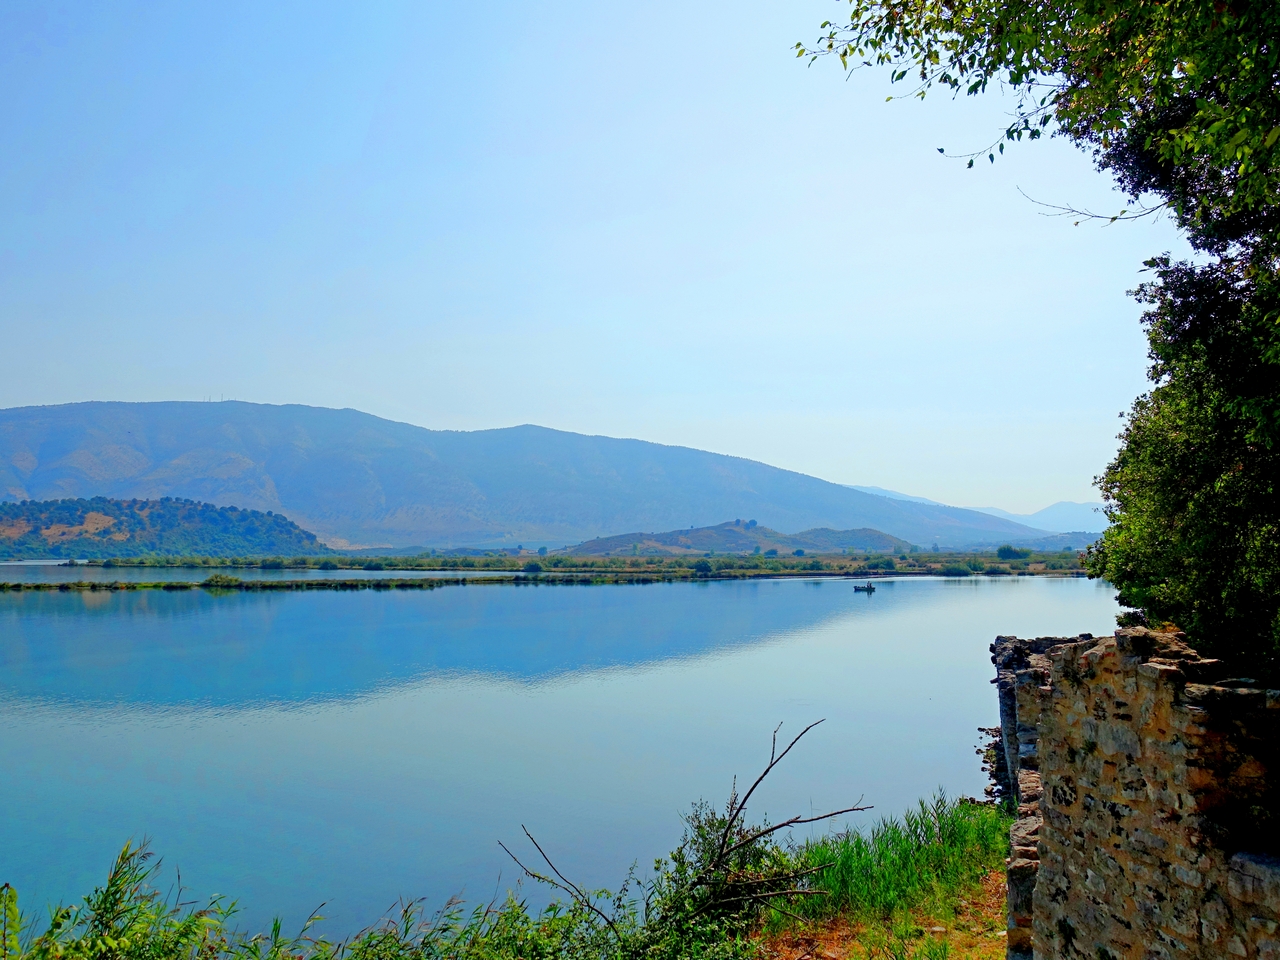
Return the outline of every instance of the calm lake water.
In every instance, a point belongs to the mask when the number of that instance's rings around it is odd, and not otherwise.
[[[995,635],[1108,633],[1117,609],[1110,586],[1080,579],[884,580],[870,597],[843,581],[749,581],[610,586],[468,586],[426,592],[235,594],[145,593],[0,594],[0,880],[14,883],[26,911],[77,898],[98,883],[124,840],[146,836],[195,897],[219,893],[242,902],[241,926],[260,930],[276,912],[294,926],[323,902],[324,930],[338,936],[374,921],[401,896],[490,898],[517,880],[497,841],[527,852],[520,825],[527,825],[566,873],[589,886],[615,886],[633,860],[645,865],[679,840],[681,813],[698,797],[722,802],[735,777],[753,777],[767,759],[769,734],[826,718],[768,783],[752,813],[777,818],[865,801],[876,807],[866,818],[898,812],[941,786],[953,794],[980,795],[985,783],[974,750],[978,728],[998,722],[987,647]]]

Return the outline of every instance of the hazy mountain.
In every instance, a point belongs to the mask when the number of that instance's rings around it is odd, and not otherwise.
[[[910,543],[873,529],[837,530],[818,528],[791,535],[782,534],[749,520],[740,519],[714,526],[657,533],[633,533],[591,540],[568,550],[572,555],[675,555],[711,552],[740,554],[773,549],[788,554],[798,549],[808,552],[837,552],[849,549],[898,553],[909,549]]]
[[[729,517],[752,518],[777,531],[872,528],[917,544],[950,546],[1015,542],[1044,536],[1044,531],[977,511],[889,499],[749,460],[649,442],[582,435],[529,426],[470,432],[430,430],[349,410],[227,402],[93,403],[0,410],[0,498],[14,500],[101,496],[128,499],[170,496],[281,513],[335,545],[563,545],[629,530],[668,530],[717,524]]]
[[[993,507],[973,508],[979,511],[1052,532],[1064,532],[1085,531],[1099,534],[1107,528],[1108,522],[1100,504],[1061,501],[1031,514],[1016,514]]]
[[[910,495],[877,486],[857,485],[845,485],[852,489],[897,500],[941,506],[946,506],[938,501]]]
[[[173,499],[121,501],[98,497],[90,499],[72,499],[0,503],[0,559],[133,557],[153,554],[187,556],[297,556],[328,552],[315,536],[280,515]]]
[[[1061,501],[1031,514],[1018,514],[994,507],[979,507],[970,509],[1055,533],[1101,533],[1107,528],[1108,523],[1100,503],[1083,503],[1068,501]],[[910,495],[881,487],[849,485],[853,489],[894,499],[943,506],[940,502]]]

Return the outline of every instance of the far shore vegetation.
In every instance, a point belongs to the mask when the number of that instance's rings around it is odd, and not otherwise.
[[[871,580],[890,576],[997,577],[1019,576],[1084,577],[1080,556],[1071,552],[1040,554],[1008,548],[992,552],[948,555],[830,555],[810,557],[727,556],[599,558],[498,554],[476,557],[288,558],[146,557],[77,562],[73,565],[110,570],[180,569],[193,571],[191,580],[151,580],[0,581],[0,592],[77,592],[197,589],[244,592],[404,590],[431,590],[445,586],[520,584],[579,585],[783,578],[821,578]],[[268,579],[234,574],[263,569],[295,572],[299,576]],[[378,572],[381,576],[342,577],[341,572]],[[445,574],[439,577],[409,576],[423,571]],[[337,574],[321,578],[309,574],[321,570]],[[486,574],[475,577],[458,576],[470,572]]]

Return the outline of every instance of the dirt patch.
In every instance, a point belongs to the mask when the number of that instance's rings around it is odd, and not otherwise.
[[[115,519],[99,512],[92,511],[87,513],[82,524],[82,528],[84,532],[91,535],[96,534],[114,525],[116,521]]]
[[[16,539],[26,534],[32,529],[32,525],[28,522],[24,520],[19,520],[6,523],[0,523],[0,538],[9,539]]]
[[[1002,960],[1005,956],[1005,878],[1003,872],[992,872],[955,905],[950,916],[936,916],[922,912],[879,924],[851,924],[842,920],[807,926],[765,939],[765,956],[772,960],[875,960],[879,958],[930,958],[944,956],[969,960]]]
[[[88,535],[95,535],[107,529],[115,524],[115,519],[98,512],[91,512],[87,513],[81,525],[53,524],[41,530],[41,535],[49,542],[62,541]]]

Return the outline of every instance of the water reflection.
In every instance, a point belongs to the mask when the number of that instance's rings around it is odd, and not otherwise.
[[[438,674],[478,674],[534,680],[574,671],[692,656],[788,630],[803,629],[869,601],[844,581],[809,581],[796,585],[804,603],[774,603],[779,584],[770,582],[585,586],[450,586],[428,592],[267,594],[152,591],[0,594],[0,691],[9,696],[83,702],[245,705],[265,702],[292,703],[358,696],[389,685]]]
[[[1111,589],[1088,581],[900,580],[867,597],[847,582],[756,581],[584,587],[466,586],[428,592],[245,594],[168,593],[0,594],[0,882],[14,882],[28,911],[81,896],[97,883],[126,837],[150,836],[196,898],[218,892],[242,901],[244,926],[261,930],[277,911],[291,927],[325,901],[326,932],[340,936],[375,918],[402,896],[490,898],[514,879],[496,840],[518,840],[526,823],[554,853],[559,867],[591,887],[615,885],[630,864],[666,852],[680,832],[679,813],[695,798],[723,799],[734,777],[758,772],[774,725],[828,719],[760,795],[756,815],[838,808],[864,795],[877,814],[897,811],[943,784],[954,793],[980,793],[984,782],[973,749],[976,729],[997,716],[986,647],[996,633],[1035,635],[1105,631],[1116,613]]]

